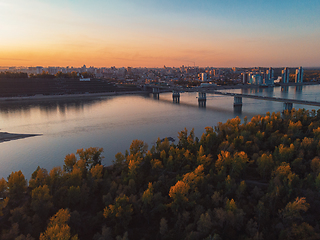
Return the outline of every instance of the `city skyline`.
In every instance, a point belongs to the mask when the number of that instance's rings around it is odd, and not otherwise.
[[[129,1],[125,0],[113,1],[43,1],[31,0],[27,2],[20,0],[0,1],[0,16],[2,37],[0,39],[0,66],[72,66],[79,67],[83,65],[101,67],[108,66],[161,67],[165,65],[170,67],[187,66],[246,67],[250,66],[295,67],[320,67],[320,44],[318,40],[320,36],[320,2],[315,0],[300,1],[292,0],[262,2],[249,0],[243,1],[160,1],[147,1],[143,0]]]

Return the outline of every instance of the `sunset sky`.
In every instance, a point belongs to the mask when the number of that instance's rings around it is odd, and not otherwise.
[[[0,66],[80,66],[85,65],[98,67],[123,66],[142,67],[184,66],[248,67],[255,66],[292,67],[298,66],[311,67],[320,67],[320,0],[197,0],[76,0],[0,0]]]

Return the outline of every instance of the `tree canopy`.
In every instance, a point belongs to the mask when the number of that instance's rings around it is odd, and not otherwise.
[[[126,153],[117,153],[112,166],[103,166],[102,148],[93,147],[79,150],[66,156],[63,167],[56,167],[48,171],[40,167],[36,169],[28,183],[21,171],[11,173],[7,179],[0,179],[0,239],[7,239],[200,239],[320,239],[320,111],[294,110],[290,112],[278,113],[268,113],[264,116],[259,115],[243,122],[238,118],[231,119],[214,127],[207,127],[200,138],[195,137],[193,130],[184,129],[178,135],[179,140],[177,144],[159,140],[149,149],[147,144],[140,140],[134,140]]]

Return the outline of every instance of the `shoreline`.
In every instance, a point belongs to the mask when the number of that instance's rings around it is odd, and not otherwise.
[[[10,102],[23,101],[31,101],[46,100],[67,99],[88,98],[100,97],[107,96],[130,95],[128,94],[138,94],[147,93],[144,91],[125,91],[123,92],[111,92],[93,93],[73,94],[53,95],[46,95],[38,94],[33,96],[15,97],[0,97],[0,103],[2,102],[6,102],[6,103]]]
[[[151,92],[139,90],[141,91],[128,91],[112,92],[90,93],[73,94],[51,95],[46,95],[38,94],[33,96],[13,97],[0,97],[0,103],[4,103],[23,101],[30,101],[49,100],[72,99],[93,98],[97,97],[112,96],[128,95],[133,94],[131,95],[138,94],[146,94]],[[318,85],[318,82],[306,82],[301,84],[291,83],[281,84],[268,87],[269,86],[262,86],[246,84],[247,85],[241,85],[213,86],[209,88],[204,87],[200,87],[196,90],[209,90],[207,89],[214,90],[242,89],[257,88],[272,88],[276,87],[295,86],[299,86]],[[190,89],[180,89],[183,91],[190,92]],[[172,90],[167,88],[164,92],[169,92]]]
[[[21,139],[31,137],[40,136],[43,134],[20,134],[4,132],[0,132],[0,143],[7,142],[9,141]]]

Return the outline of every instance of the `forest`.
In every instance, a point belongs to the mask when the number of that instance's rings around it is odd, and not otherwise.
[[[94,147],[79,150],[66,156],[62,167],[55,167],[49,171],[40,167],[35,170],[28,182],[21,171],[13,172],[5,179],[0,179],[0,238],[21,240],[28,239],[92,239],[96,240],[175,239],[239,239],[248,240],[279,239],[320,239],[320,111],[300,109],[280,113],[267,113],[263,116],[258,115],[249,120],[245,118],[243,122],[237,117],[214,127],[207,127],[200,138],[195,137],[194,131],[185,129],[178,133],[178,140],[176,144],[158,139],[155,145],[150,147],[141,140],[133,140],[128,150],[124,153],[117,153],[112,166],[102,166],[102,148]]]

